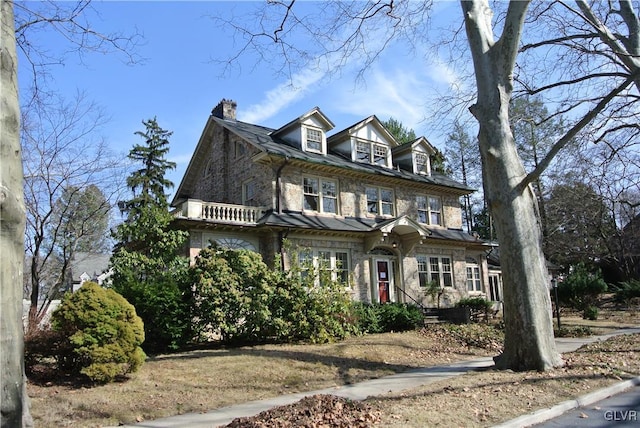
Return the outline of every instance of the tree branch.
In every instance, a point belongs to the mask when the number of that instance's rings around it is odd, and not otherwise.
[[[602,111],[606,108],[610,101],[623,91],[638,78],[640,71],[636,71],[617,87],[599,101],[597,105],[590,111],[578,122],[559,140],[554,145],[545,157],[532,172],[525,177],[518,186],[519,191],[523,191],[529,184],[538,179],[558,153],[568,143]]]

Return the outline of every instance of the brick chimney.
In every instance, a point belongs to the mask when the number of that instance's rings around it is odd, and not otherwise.
[[[235,101],[224,99],[223,98],[213,110],[211,114],[216,117],[227,120],[231,120],[236,121],[236,109],[237,105]]]

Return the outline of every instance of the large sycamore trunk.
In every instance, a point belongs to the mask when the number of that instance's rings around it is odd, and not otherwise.
[[[529,186],[521,184],[526,175],[522,162],[517,153],[516,146],[510,126],[508,110],[512,88],[512,73],[527,5],[525,1],[510,2],[502,37],[494,43],[491,21],[491,11],[486,0],[462,1],[468,39],[473,58],[478,92],[477,103],[470,109],[479,123],[479,141],[482,163],[485,196],[493,219],[500,247],[500,256],[504,288],[504,305],[505,339],[503,354],[496,359],[496,367],[517,370],[545,370],[563,365],[555,345],[549,293],[549,279],[542,247],[542,234],[537,212],[537,202]]]
[[[19,110],[17,80],[17,62],[12,1],[1,0],[0,13],[0,342],[0,426],[5,427],[12,427],[32,426],[28,405],[24,372],[23,352],[22,297],[25,215],[23,192],[23,178],[19,132]]]

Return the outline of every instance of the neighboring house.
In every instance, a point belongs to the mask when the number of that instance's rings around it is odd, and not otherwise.
[[[78,290],[85,282],[92,281],[101,285],[111,276],[111,271],[109,268],[110,254],[105,254],[78,252],[74,256],[70,263],[69,272],[69,277],[71,281],[71,286],[67,288],[74,292]]]
[[[189,231],[189,255],[193,258],[211,243],[231,248],[244,248],[259,252],[267,263],[273,263],[276,255],[281,255],[284,268],[288,267],[292,256],[283,245],[285,239],[293,245],[300,260],[308,260],[348,284],[354,299],[366,302],[418,302],[427,306],[436,306],[427,292],[430,281],[442,287],[441,307],[451,306],[463,296],[501,297],[501,292],[491,293],[491,277],[486,258],[490,248],[488,244],[462,230],[460,198],[474,190],[447,177],[431,171],[430,157],[435,150],[424,136],[400,146],[376,117],[371,116],[346,129],[329,135],[334,125],[317,107],[277,129],[236,121],[236,102],[223,100],[212,111],[172,203],[178,226]]]

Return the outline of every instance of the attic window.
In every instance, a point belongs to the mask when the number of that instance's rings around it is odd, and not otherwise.
[[[356,153],[355,160],[359,162],[384,166],[388,166],[388,148],[387,146],[366,141],[358,141],[356,144]]]
[[[429,175],[429,158],[427,155],[423,154],[416,154],[415,157],[416,169],[415,173]]]
[[[319,130],[311,128],[306,128],[306,151],[312,151],[322,153],[322,132]]]

